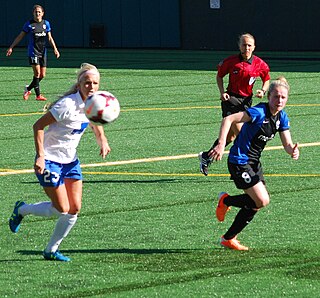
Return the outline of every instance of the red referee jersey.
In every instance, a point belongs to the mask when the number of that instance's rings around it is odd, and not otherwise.
[[[225,59],[219,63],[218,68],[218,76],[222,78],[229,73],[229,83],[227,89],[228,92],[234,93],[244,97],[253,95],[253,86],[255,82],[257,77],[260,77],[263,82],[270,80],[269,67],[262,59],[258,57],[253,55],[248,61],[244,61],[241,55],[233,55]]]

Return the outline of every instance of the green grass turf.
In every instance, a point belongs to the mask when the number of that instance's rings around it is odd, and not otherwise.
[[[91,132],[86,132],[79,147],[79,156],[82,164],[97,163],[96,167],[83,167],[84,178],[83,208],[76,225],[61,247],[62,251],[73,259],[69,264],[44,261],[41,255],[55,224],[55,220],[31,217],[24,219],[19,233],[15,235],[8,230],[7,222],[15,201],[21,198],[30,203],[47,200],[33,173],[0,176],[1,193],[0,226],[0,297],[228,297],[236,295],[243,297],[319,297],[320,288],[319,277],[320,256],[318,240],[319,214],[319,145],[301,148],[301,158],[295,162],[281,150],[266,150],[262,158],[271,204],[261,211],[239,237],[250,249],[247,253],[221,249],[216,243],[231,223],[236,213],[236,208],[230,211],[224,223],[218,223],[214,216],[215,197],[219,191],[227,191],[233,194],[239,193],[227,175],[226,158],[210,167],[210,177],[199,175],[197,157],[119,165],[99,166],[99,162],[113,162],[146,158],[195,154],[211,145],[217,134],[221,119],[214,67],[227,53],[204,52],[156,51],[77,50],[65,49],[59,61],[50,60],[47,77],[41,84],[42,92],[52,101],[73,83],[76,69],[82,61],[91,62],[99,65],[102,75],[101,89],[108,89],[120,99],[122,110],[120,117],[114,124],[104,127],[113,151],[105,161],[101,160]],[[0,70],[2,77],[0,100],[1,150],[0,171],[32,169],[34,156],[32,125],[41,114],[44,103],[34,101],[33,96],[25,103],[21,98],[21,90],[31,77],[31,69],[25,66],[24,51],[18,49],[13,57],[2,59]],[[320,83],[318,53],[263,53],[271,67],[273,79],[281,74],[286,76],[292,88],[287,108],[291,121],[293,140],[303,144],[320,142],[320,134],[318,128],[320,101],[317,87]],[[276,137],[268,146],[280,146],[280,139]]]

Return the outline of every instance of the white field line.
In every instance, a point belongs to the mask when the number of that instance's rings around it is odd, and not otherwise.
[[[149,108],[129,108],[121,109],[121,112],[125,112],[146,111],[162,111],[181,110],[202,109],[219,109],[222,107],[219,105],[215,106],[201,106],[181,107],[163,107],[159,108],[155,107]],[[0,117],[11,117],[24,116],[22,117],[33,115],[39,115],[44,114],[43,110],[42,112],[36,112],[9,114],[0,114]],[[288,104],[285,106],[290,107],[319,107],[320,105],[320,104],[315,103],[311,103],[313,104]]]
[[[142,163],[173,160],[192,158],[198,157],[198,154],[185,154],[183,155],[169,156],[155,157],[138,159],[128,160],[109,162],[105,162],[89,164],[85,164],[81,165],[81,168],[88,168],[108,166],[113,166],[131,164]],[[20,170],[8,169],[0,169],[0,176],[19,174],[33,173],[35,171],[32,169],[24,169]],[[315,142],[311,143],[299,144],[299,147],[305,147],[320,146],[320,142]],[[269,151],[274,150],[278,150],[284,148],[281,146],[269,146],[271,147],[267,147],[263,150]],[[229,153],[229,151],[224,151],[225,154]]]
[[[131,108],[121,109],[121,112],[126,112],[145,111],[163,111],[182,110],[201,109],[219,109],[222,107],[217,105],[218,106],[200,106],[180,107],[167,107],[159,108],[155,107],[149,108]],[[0,117],[18,117],[24,116],[22,117],[33,115],[40,115],[44,114],[44,111],[40,112],[34,112],[24,113],[0,114]]]

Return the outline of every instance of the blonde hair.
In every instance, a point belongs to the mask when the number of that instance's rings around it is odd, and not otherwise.
[[[248,38],[252,39],[254,42],[255,45],[255,38],[249,33],[244,33],[240,35],[239,38],[238,42],[238,46],[240,46],[243,39],[247,37]]]
[[[77,93],[79,88],[78,89],[79,84],[83,81],[87,73],[88,74],[96,74],[100,79],[100,74],[96,66],[93,65],[88,63],[82,63],[79,70],[77,72],[77,81],[71,87],[71,88],[62,95],[55,101],[52,103],[48,103],[44,106],[43,111],[48,111],[56,102],[65,97],[69,95]]]
[[[276,80],[272,81],[269,87],[268,94],[269,95],[276,87],[281,86],[287,89],[287,90],[289,94],[290,88],[290,87],[288,83],[286,78],[283,76],[279,76]]]
[[[88,73],[88,72],[97,74],[99,77],[100,79],[100,74],[98,70],[94,65],[87,63],[82,63],[77,73],[77,82],[73,84],[71,88],[60,97],[59,99],[68,95],[78,92],[78,86],[82,81],[85,77],[85,74]]]

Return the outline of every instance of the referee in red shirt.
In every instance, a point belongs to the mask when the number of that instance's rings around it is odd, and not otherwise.
[[[255,48],[255,39],[250,33],[244,33],[239,38],[239,46],[240,52],[239,54],[230,56],[219,63],[216,79],[220,94],[222,113],[222,117],[224,117],[245,110],[252,105],[253,87],[257,78],[260,77],[262,82],[262,87],[257,91],[255,96],[262,99],[269,87],[270,76],[269,73],[270,69],[266,62],[257,56],[253,55]],[[218,138],[207,152],[199,152],[200,168],[200,172],[207,176],[208,174],[208,167],[212,161],[208,156],[208,152],[218,144]],[[232,126],[229,132],[226,145],[232,142],[238,134],[243,124],[239,123]],[[225,91],[223,79],[229,73],[229,82],[226,91]]]

